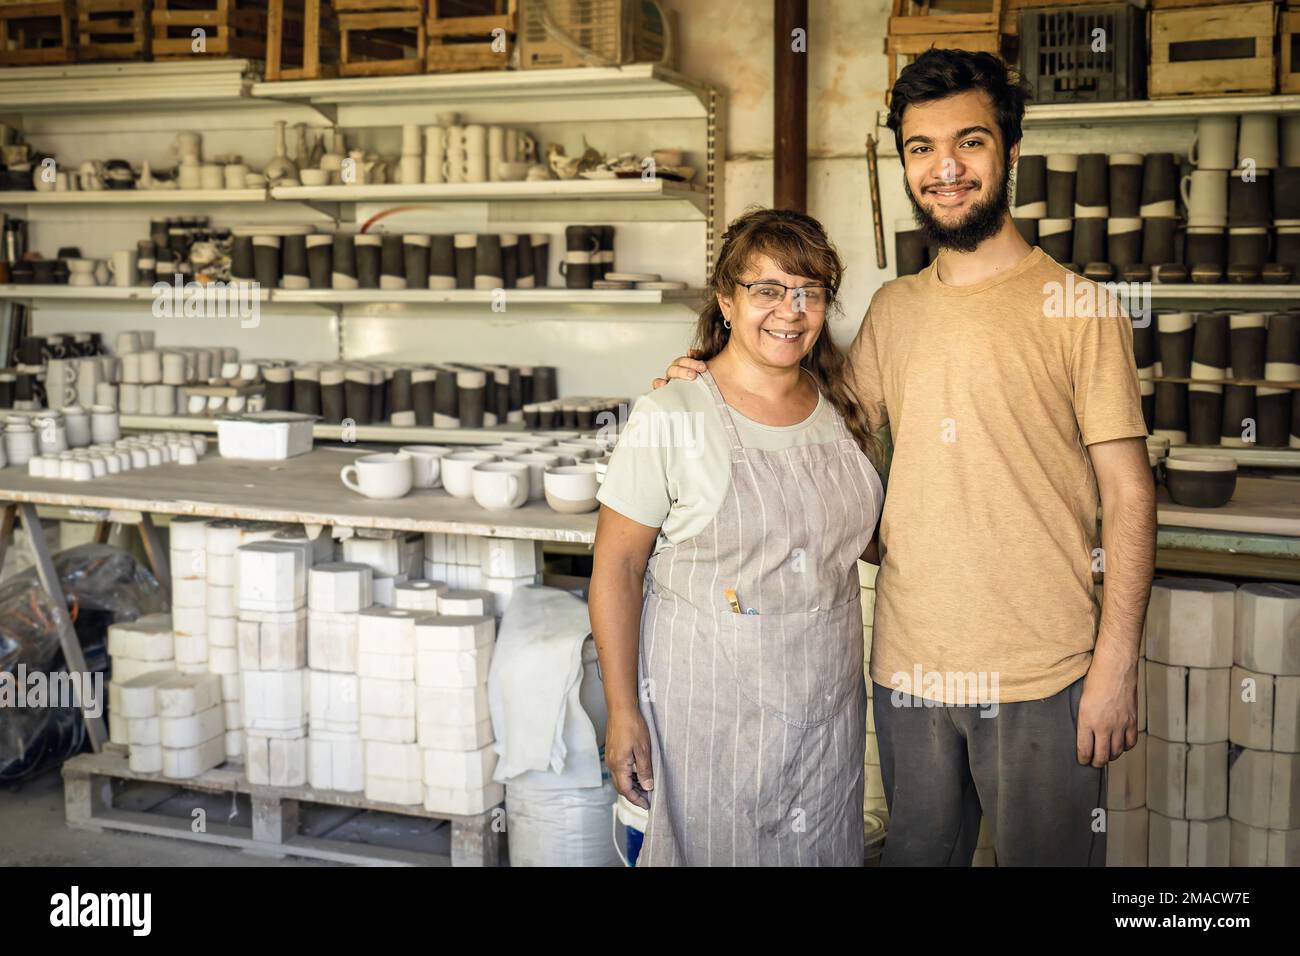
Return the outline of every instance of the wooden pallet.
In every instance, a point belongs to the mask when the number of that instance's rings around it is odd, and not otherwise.
[[[491,812],[468,817],[431,814],[421,807],[374,803],[355,793],[251,785],[239,764],[229,763],[186,781],[130,771],[124,747],[109,746],[102,753],[74,756],[63,765],[66,824],[88,830],[132,832],[230,847],[276,857],[296,857],[365,865],[418,865],[497,866],[504,861],[504,837],[494,826],[499,816]],[[391,835],[396,821],[407,835],[395,841]],[[414,841],[435,847],[432,851],[409,849]],[[195,809],[203,809],[203,827],[197,827]],[[386,845],[362,840],[380,840],[386,830],[390,835]],[[437,852],[449,843],[449,852]]]
[[[75,61],[76,48],[73,39],[73,26],[74,16],[72,0],[43,0],[43,2],[12,3],[0,4],[0,66],[64,64]]]
[[[429,9],[425,29],[427,46],[426,69],[428,73],[459,72],[507,69],[517,35],[517,0],[482,0],[476,5],[489,12],[474,16],[445,15],[440,12],[450,6],[464,8],[464,3],[447,0],[428,0]]]
[[[1002,44],[1001,24],[1006,0],[985,0],[977,12],[930,14],[930,0],[892,0],[885,50],[888,66],[888,86],[892,89],[898,73],[898,57],[903,55],[908,60],[933,47],[992,53],[1000,56]]]
[[[267,81],[331,78],[338,74],[338,49],[339,39],[336,15],[330,0],[269,0],[265,77]]]
[[[426,67],[425,0],[333,0],[338,15],[339,41],[339,73],[344,76],[368,76],[423,73]]]
[[[1261,2],[1208,5],[1152,10],[1150,16],[1150,56],[1148,91],[1150,98],[1236,94],[1270,94],[1276,91],[1277,71],[1274,43],[1277,33],[1276,7],[1273,0]]]
[[[150,0],[76,0],[76,13],[77,59],[84,62],[122,60],[141,61],[147,60],[151,53]]]
[[[233,57],[263,60],[266,54],[267,15],[265,5],[251,0],[155,0],[151,18],[153,29],[153,53],[155,58],[188,58],[208,56]],[[201,38],[194,37],[195,30],[203,31]]]

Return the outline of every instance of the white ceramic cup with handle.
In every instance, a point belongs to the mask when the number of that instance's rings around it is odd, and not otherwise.
[[[497,460],[497,456],[489,452],[475,451],[462,451],[443,456],[440,460],[442,485],[454,497],[466,499],[473,497],[472,472],[475,466]]]
[[[381,499],[392,499],[404,497],[412,489],[413,473],[411,456],[399,453],[382,453],[362,456],[341,470],[340,476],[346,487],[368,498]]]
[[[547,468],[574,463],[573,459],[541,450],[534,450],[515,455],[508,460],[526,464],[529,468],[529,500],[542,500],[545,496],[544,474]]]
[[[530,485],[529,464],[510,461],[495,461],[478,464],[471,473],[471,486],[474,500],[482,507],[489,510],[508,510],[521,507],[528,499]]]
[[[413,486],[417,488],[441,488],[441,459],[452,453],[448,446],[426,445],[409,445],[403,446],[398,450],[411,456],[413,464],[414,476]]]
[[[589,464],[576,464],[578,465],[552,467],[547,469],[544,476],[545,494],[548,505],[557,512],[568,514],[584,513],[594,510],[598,503],[596,498],[598,487],[595,465]]]

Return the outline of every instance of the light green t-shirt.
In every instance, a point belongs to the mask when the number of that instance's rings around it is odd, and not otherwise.
[[[730,445],[707,383],[699,376],[693,380],[675,380],[637,400],[613,453],[597,498],[602,504],[641,524],[661,528],[654,551],[690,539],[704,530],[721,506],[730,484]],[[838,438],[833,407],[820,395],[815,411],[802,422],[789,426],[770,426],[755,422],[730,409],[744,447],[775,452],[797,446],[833,442]]]

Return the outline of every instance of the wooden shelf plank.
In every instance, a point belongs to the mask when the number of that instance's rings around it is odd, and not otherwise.
[[[267,201],[267,189],[209,190],[152,190],[144,189],[112,190],[107,189],[92,191],[0,191],[0,205],[183,205],[217,203],[261,203]]]
[[[441,532],[496,537],[593,544],[597,514],[563,515],[538,502],[508,511],[486,511],[473,501],[454,498],[442,490],[417,490],[397,500],[372,500],[346,490],[338,474],[365,449],[318,448],[307,454],[283,461],[266,462],[219,458],[213,450],[196,466],[170,464],[82,482],[30,477],[21,468],[0,469],[0,501],[71,507],[104,508],[157,514],[186,515],[423,532]]]

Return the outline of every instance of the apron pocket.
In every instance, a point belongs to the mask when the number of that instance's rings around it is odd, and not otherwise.
[[[719,643],[743,697],[792,726],[807,727],[823,723],[839,712],[863,679],[863,643],[860,599],[856,592],[851,600],[832,609],[770,615],[719,614]]]

